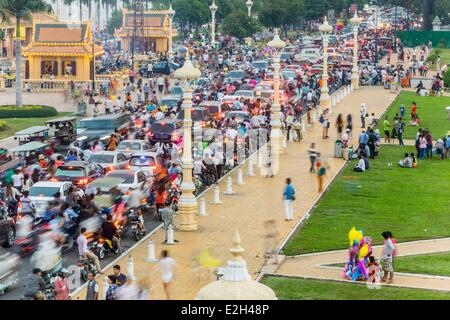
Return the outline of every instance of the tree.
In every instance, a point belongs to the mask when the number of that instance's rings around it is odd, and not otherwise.
[[[302,0],[266,0],[261,7],[259,14],[259,20],[261,24],[269,28],[283,28],[286,35],[287,29],[290,26],[300,21],[301,15],[299,14],[303,12],[304,4]]]
[[[185,35],[189,32],[192,27],[194,27],[198,30],[199,27],[211,20],[211,15],[209,9],[208,0],[189,0],[188,2],[185,0],[174,0],[172,3],[173,8],[176,12],[174,19],[175,23],[176,21],[180,27],[183,34]]]
[[[107,31],[110,35],[114,35],[115,29],[118,29],[123,26],[122,25],[123,18],[123,14],[121,10],[113,10],[111,16],[108,20],[106,25]]]
[[[227,16],[224,20],[222,24],[222,32],[231,36],[241,39],[248,37],[259,31],[260,27],[256,19],[249,17],[248,16],[246,11],[236,11]]]
[[[16,51],[16,107],[22,107],[22,96],[21,92],[22,86],[22,46],[20,38],[20,30],[21,20],[30,21],[33,13],[43,12],[52,13],[52,6],[43,0],[0,0],[0,20],[8,21],[12,18],[16,18],[16,40],[15,38]]]

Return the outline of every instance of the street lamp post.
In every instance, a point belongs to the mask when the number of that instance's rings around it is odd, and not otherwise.
[[[215,36],[215,15],[217,11],[218,8],[216,4],[215,5],[215,0],[213,0],[213,2],[209,7],[210,10],[212,15],[211,35],[211,43],[214,47],[216,43]]]
[[[190,85],[190,81],[200,78],[201,73],[199,69],[193,67],[190,57],[188,56],[182,68],[177,69],[173,76],[183,82],[183,106],[184,113],[183,128],[184,132],[183,141],[183,155],[182,160],[183,180],[181,186],[181,191],[182,193],[179,202],[179,230],[184,231],[194,231],[198,229],[196,217],[198,210],[198,205],[194,195],[195,187],[192,176],[193,163],[192,154],[192,120],[191,116],[193,91]]]
[[[246,0],[246,4],[248,11],[248,17],[251,17],[251,10],[253,5],[253,1],[252,0],[248,0],[247,2]]]
[[[358,17],[356,10],[354,15],[350,20],[350,21],[353,27],[354,39],[353,54],[353,58],[352,79],[352,83],[353,89],[359,89],[359,82],[358,61],[358,29],[360,24],[362,20],[360,17]]]
[[[172,58],[173,56],[173,38],[172,40],[173,34],[173,21],[175,13],[175,12],[170,4],[169,8],[167,12],[168,17],[169,21],[169,30],[168,49],[168,54],[169,58]]]
[[[321,93],[320,104],[323,109],[330,108],[330,99],[328,85],[328,52],[327,52],[329,40],[329,34],[331,33],[332,29],[327,20],[327,17],[325,16],[323,24],[319,26],[319,30],[321,33],[323,40],[323,63],[322,82]]]
[[[273,75],[274,83],[274,95],[272,107],[271,106],[272,111],[271,132],[270,134],[271,144],[270,143],[271,148],[272,166],[276,169],[271,172],[276,174],[278,167],[279,162],[278,162],[280,151],[280,141],[282,137],[281,128],[280,113],[281,113],[279,92],[280,82],[280,52],[286,45],[286,43],[280,39],[278,29],[275,30],[274,38],[266,45],[270,48],[276,50],[275,54],[273,58],[274,76]]]

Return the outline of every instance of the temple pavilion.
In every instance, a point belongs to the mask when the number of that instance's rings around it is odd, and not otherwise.
[[[140,37],[143,44],[143,49],[147,52],[151,51],[157,53],[162,52],[166,52],[168,48],[170,28],[169,23],[170,23],[167,10],[163,10],[159,11],[143,11],[143,24],[140,26],[136,26],[136,31],[137,37]],[[130,11],[126,9],[122,9],[123,13],[123,20],[122,27],[116,30],[115,35],[119,39],[122,49],[131,52],[133,35],[135,25],[135,21],[141,21],[135,19],[134,11]],[[176,35],[175,29],[172,29],[172,36]],[[138,49],[137,44],[135,49]]]
[[[58,80],[65,80],[84,81],[91,80],[92,57],[95,57],[104,53],[103,48],[98,45],[93,43],[93,37],[90,30],[91,29],[90,22],[70,23],[56,22],[54,23],[36,23],[34,27],[34,33],[31,43],[23,49],[24,56],[28,58],[25,67],[25,78],[33,80],[47,78]]]

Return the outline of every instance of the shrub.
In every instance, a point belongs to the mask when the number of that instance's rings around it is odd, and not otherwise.
[[[0,119],[11,118],[35,118],[52,117],[57,115],[57,111],[54,107],[34,105],[25,105],[21,108],[17,108],[14,106],[9,105],[5,106],[0,106]]]
[[[0,120],[0,131],[7,131],[5,130],[9,129],[9,127],[6,123],[5,121]]]
[[[442,38],[442,39],[439,40],[437,47],[440,48],[447,48],[447,40]]]
[[[433,53],[434,54],[431,54],[427,57],[426,62],[436,63],[437,57],[437,55]]]
[[[448,88],[450,87],[450,69],[448,69],[444,75],[444,86]]]

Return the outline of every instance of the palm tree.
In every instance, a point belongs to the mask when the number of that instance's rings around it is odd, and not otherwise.
[[[22,96],[21,92],[22,84],[22,70],[21,66],[22,56],[22,46],[20,38],[20,30],[21,20],[25,20],[30,21],[32,18],[32,13],[43,12],[51,13],[52,11],[51,5],[44,0],[0,0],[0,20],[4,20],[8,21],[12,18],[16,19],[16,60],[16,107],[22,107]]]

